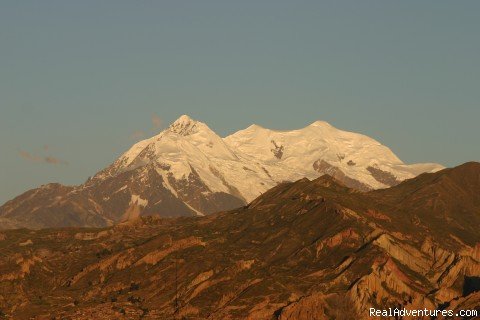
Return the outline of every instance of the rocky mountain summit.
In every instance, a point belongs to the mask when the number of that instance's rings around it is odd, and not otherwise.
[[[99,172],[82,185],[70,187],[57,184],[49,184],[26,192],[0,207],[0,228],[28,227],[33,228],[75,226],[90,227],[103,227],[140,216],[156,214],[164,217],[202,215],[243,206],[279,183],[305,178],[314,179],[325,174],[332,176],[349,187],[364,191],[390,187],[424,172],[433,172],[444,168],[437,164],[406,165],[388,148],[373,139],[363,135],[340,130],[325,122],[317,121],[302,129],[289,131],[274,131],[254,125],[222,139],[205,124],[184,115],[156,136],[137,143],[109,166]]]
[[[368,308],[404,307],[411,309],[480,309],[480,163],[468,163],[458,167],[421,175],[388,189],[362,192],[349,188],[331,176],[325,175],[312,180],[304,178],[294,182],[281,183],[241,208],[209,215],[168,219],[153,216],[135,218],[112,227],[100,229],[13,230],[0,232],[0,310],[5,316],[20,319],[247,319],[253,320],[368,319]]]

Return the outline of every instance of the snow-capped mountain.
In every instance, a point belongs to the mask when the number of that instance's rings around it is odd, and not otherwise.
[[[414,177],[423,172],[432,172],[440,170],[443,166],[431,163],[408,165],[404,163],[387,147],[375,140],[365,135],[340,130],[323,121],[317,121],[304,128],[288,131],[276,131],[253,125],[244,130],[239,131],[223,139],[231,148],[249,156],[273,173],[275,180],[294,180],[305,177],[313,179],[323,174],[330,174],[348,186],[362,190],[386,188],[394,185],[406,179]]]
[[[98,173],[84,184],[76,187],[66,187],[56,184],[51,184],[29,191],[0,207],[0,219],[10,219],[10,224],[33,227],[54,226],[99,226],[108,225],[140,215],[157,214],[164,216],[193,215],[202,215],[243,205],[281,182],[297,180],[305,177],[312,179],[324,174],[329,174],[346,185],[363,191],[389,187],[423,172],[432,172],[444,168],[437,164],[404,164],[390,149],[373,139],[363,135],[340,130],[325,122],[317,121],[302,129],[287,131],[276,131],[253,125],[224,138],[220,137],[205,124],[183,115],[158,135],[135,144],[111,165]]]

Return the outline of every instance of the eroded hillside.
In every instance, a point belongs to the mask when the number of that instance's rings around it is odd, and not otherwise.
[[[305,179],[276,186],[243,208],[209,216],[171,219],[143,217],[106,229],[11,230],[0,233],[0,309],[6,318],[21,319],[210,319],[368,319],[368,307],[445,308],[464,309],[480,307],[478,280],[480,273],[480,204],[476,190],[480,190],[480,170],[478,164],[472,163],[457,168],[420,176],[393,188],[364,194],[350,189],[327,176],[311,181]],[[448,190],[457,190],[461,196],[453,198]]]

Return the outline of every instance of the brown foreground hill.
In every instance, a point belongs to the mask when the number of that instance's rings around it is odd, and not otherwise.
[[[406,307],[410,309],[423,308],[471,309],[480,307],[480,163],[468,163],[461,166],[431,174],[423,174],[389,189],[361,193],[345,187],[327,175],[312,181],[305,179],[292,183],[284,183],[270,190],[245,207],[208,216],[171,219],[143,217],[105,229],[85,229],[13,230],[0,232],[0,318],[13,319],[271,319],[289,320],[328,319],[368,319],[368,308]]]

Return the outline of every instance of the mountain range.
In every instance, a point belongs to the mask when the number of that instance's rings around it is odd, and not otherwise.
[[[145,215],[158,215],[164,217],[204,215],[245,205],[263,193],[281,183],[305,178],[314,179],[325,174],[332,176],[346,186],[360,191],[387,188],[425,172],[434,172],[444,168],[440,165],[431,163],[409,165],[404,163],[387,147],[375,140],[364,135],[340,130],[323,121],[317,121],[302,129],[287,131],[270,130],[257,125],[253,125],[224,138],[220,137],[205,124],[183,115],[163,131],[151,138],[138,142],[109,166],[78,186],[65,186],[54,182],[28,191],[4,204],[0,209],[0,229],[79,226],[84,227],[103,227]]]
[[[389,188],[364,192],[353,189],[329,175],[280,183],[242,207],[205,216],[194,216],[169,219],[152,216],[133,218],[114,226],[100,229],[70,228],[42,230],[10,230],[0,232],[0,314],[15,319],[200,319],[221,320],[238,319],[261,320],[369,319],[369,308],[386,309],[390,308],[454,310],[480,309],[480,163],[472,162],[457,167],[420,175]],[[131,172],[117,173],[122,164],[129,167],[128,160],[121,160],[92,180]],[[147,155],[136,160],[141,168]]]

